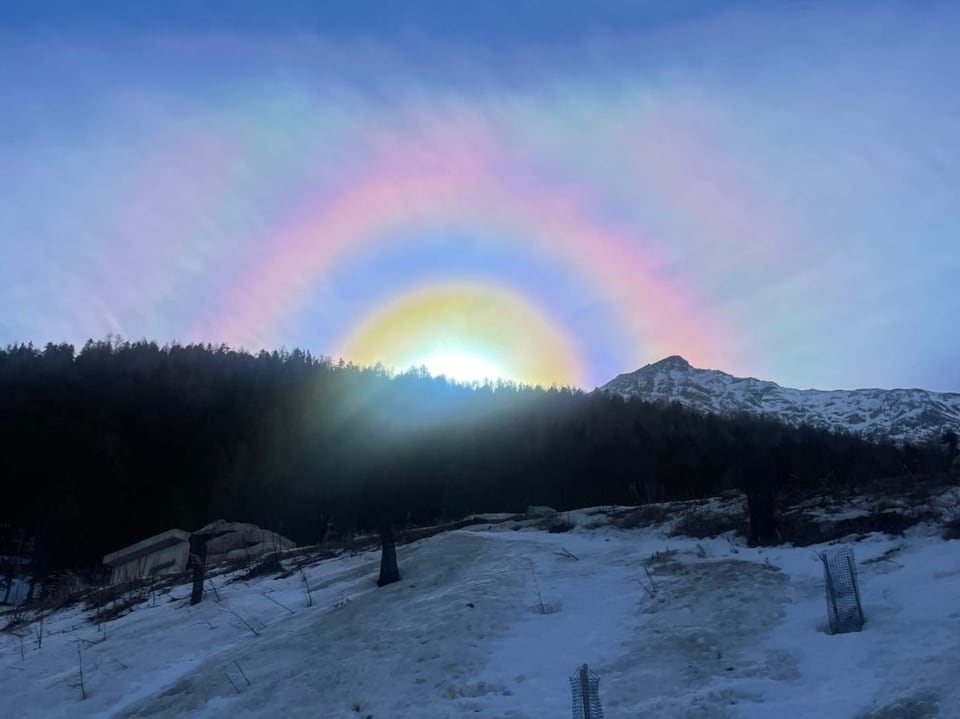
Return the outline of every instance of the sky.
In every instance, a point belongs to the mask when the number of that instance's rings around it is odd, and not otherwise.
[[[0,344],[123,338],[225,344],[250,350],[299,347],[330,357],[403,369],[413,364],[462,379],[489,377],[590,388],[674,353],[697,365],[802,388],[911,387],[960,392],[960,88],[954,68],[960,67],[960,4],[945,2],[779,2],[495,0],[153,2],[0,0]]]

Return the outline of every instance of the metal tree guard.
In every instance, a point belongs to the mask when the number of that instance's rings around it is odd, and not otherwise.
[[[824,565],[824,571],[828,617],[831,633],[861,632],[865,621],[857,578],[854,553],[852,547],[845,547],[831,552],[824,552],[819,555]]]
[[[587,664],[583,664],[570,678],[570,682],[572,693],[572,713],[573,719],[603,719],[603,713],[599,696],[599,676],[594,672],[589,671]]]

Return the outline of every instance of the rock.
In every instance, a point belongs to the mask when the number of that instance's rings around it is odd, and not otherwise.
[[[255,524],[218,520],[198,530],[197,534],[203,534],[209,537],[206,547],[208,563],[215,563],[230,560],[240,560],[258,557],[274,552],[293,548],[296,544],[289,539],[269,530],[262,529]]]
[[[548,506],[536,506],[530,505],[526,512],[526,516],[538,518],[549,517],[556,515],[558,511]]]

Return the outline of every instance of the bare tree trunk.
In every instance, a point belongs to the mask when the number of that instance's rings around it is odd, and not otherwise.
[[[397,561],[395,540],[392,528],[388,523],[383,523],[380,528],[381,547],[382,549],[380,573],[377,586],[382,587],[389,584],[400,581],[400,576]]]
[[[771,546],[778,543],[778,532],[776,514],[776,497],[772,487],[755,485],[747,492],[748,508],[750,518],[751,546]]]
[[[206,547],[209,536],[201,534],[191,534],[189,541],[189,565],[191,566],[193,574],[193,582],[190,605],[196,605],[202,601],[205,576],[207,545]]]

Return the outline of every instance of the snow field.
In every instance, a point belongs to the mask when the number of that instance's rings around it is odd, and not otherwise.
[[[750,549],[731,536],[700,540],[667,536],[664,526],[624,531],[603,525],[604,513],[588,509],[569,515],[580,526],[570,533],[551,534],[522,525],[483,526],[444,534],[399,548],[402,582],[377,589],[377,551],[323,561],[305,570],[314,594],[310,608],[299,574],[236,583],[217,579],[221,602],[210,592],[199,607],[186,606],[187,586],[174,589],[175,602],[164,596],[98,628],[76,607],[45,618],[42,648],[26,633],[22,660],[18,636],[0,633],[0,715],[14,717],[193,718],[300,717],[545,719],[571,716],[568,677],[584,661],[601,675],[601,697],[607,719],[650,717],[826,717],[872,719],[960,717],[960,542],[942,540],[929,528],[919,527],[901,539],[872,535],[855,544],[867,623],[862,633],[829,637],[818,547]],[[78,642],[83,656],[86,701],[78,688]]]

